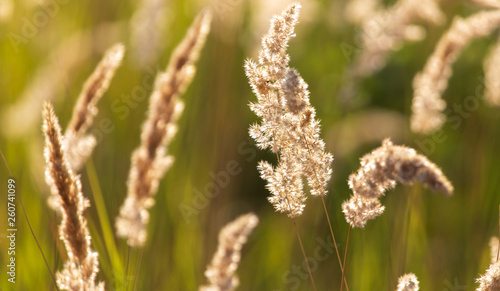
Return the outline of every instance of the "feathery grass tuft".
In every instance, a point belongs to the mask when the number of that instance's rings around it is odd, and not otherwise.
[[[425,31],[422,27],[415,24],[419,20],[423,20],[431,24],[438,25],[444,23],[445,17],[435,0],[400,0],[390,8],[386,9],[381,9],[377,3],[371,0],[357,0],[350,1],[347,7],[347,17],[354,23],[361,25],[362,29],[362,51],[351,72],[355,76],[365,77],[379,70],[386,64],[387,58],[389,53],[398,49],[402,46],[405,41],[417,41],[425,38]]]
[[[78,171],[90,155],[96,145],[96,140],[94,136],[85,134],[88,129],[92,124],[94,117],[97,113],[97,103],[108,88],[116,70],[123,59],[125,47],[121,44],[116,44],[107,51],[105,55],[92,74],[86,81],[74,108],[72,117],[64,135],[65,146],[67,153],[67,160],[74,171]]]
[[[310,187],[310,195],[322,197],[326,212],[326,208],[323,197],[327,195],[327,185],[332,173],[331,166],[333,155],[325,151],[325,143],[319,138],[320,128],[319,121],[315,118],[316,110],[310,105],[308,86],[297,71],[289,67],[289,56],[286,51],[289,41],[294,35],[294,30],[298,20],[300,4],[296,3],[289,6],[279,15],[273,17],[268,33],[262,37],[262,47],[260,51],[258,63],[247,60],[245,66],[245,71],[258,102],[250,104],[251,110],[261,119],[261,123],[252,125],[249,131],[250,135],[261,149],[270,149],[279,158],[277,167],[266,161],[260,161],[258,167],[261,177],[267,181],[267,188],[273,195],[267,198],[278,212],[287,213],[291,218],[305,259],[307,259],[295,221],[295,217],[301,215],[305,206],[306,197],[304,193],[303,177]],[[314,291],[315,285],[308,263],[307,266]],[[340,265],[340,257],[336,247],[338,259]]]
[[[302,178],[306,177],[312,195],[323,196],[327,194],[327,184],[331,176],[331,163],[334,157],[329,153],[325,152],[325,144],[319,137],[320,126],[318,121],[315,117],[316,111],[310,104],[308,86],[296,70],[288,67],[289,57],[286,51],[289,39],[294,36],[294,27],[298,20],[299,4],[292,4],[282,14],[273,18],[269,31],[262,39],[262,48],[259,55],[259,63],[248,60],[245,65],[246,73],[258,101],[250,105],[252,111],[262,120],[261,124],[253,124],[250,129],[250,135],[261,149],[269,149],[278,156],[278,163],[276,167],[265,161],[260,162],[258,168],[263,179],[267,181],[267,187],[272,194],[269,200],[276,210],[294,217],[302,214],[305,201]]]
[[[153,197],[157,191],[159,181],[173,162],[173,157],[168,155],[166,147],[175,135],[177,128],[177,120],[183,109],[183,102],[179,100],[178,96],[183,93],[195,74],[195,65],[210,28],[211,14],[207,9],[197,16],[183,40],[177,47],[173,53],[166,71],[157,76],[154,89],[150,101],[148,116],[142,127],[141,142],[140,146],[133,152],[131,166],[127,183],[127,197],[121,208],[120,213],[116,221],[116,227],[118,236],[125,238],[130,246],[136,247],[145,245],[147,235],[146,226],[149,220],[149,214],[148,210],[154,203]]]
[[[345,216],[347,222],[353,227],[358,227],[363,228],[367,221],[374,219],[382,214],[385,209],[381,204],[377,198],[369,198],[356,195],[352,195],[350,199],[342,204],[342,210]]]
[[[74,172],[78,172],[90,156],[96,144],[96,138],[92,135],[87,135],[86,132],[92,124],[94,117],[98,113],[97,103],[108,88],[111,80],[116,70],[121,63],[124,53],[124,46],[121,44],[117,44],[108,50],[103,58],[92,74],[87,80],[73,110],[72,117],[64,135],[62,141],[65,151],[66,159]],[[58,213],[61,209],[57,193],[53,191],[51,195],[48,199],[49,206]]]
[[[252,213],[242,215],[224,227],[219,234],[219,243],[218,248],[212,260],[205,273],[210,285],[200,287],[199,291],[230,291],[235,289],[239,284],[239,280],[235,274],[240,260],[242,247],[246,242],[250,234],[257,225],[258,223],[258,217]]]
[[[480,285],[476,290],[479,291],[489,291],[500,290],[500,263],[498,259],[499,252],[499,241],[498,237],[492,237],[489,242],[490,248],[490,252],[491,260],[490,265],[485,274],[480,277],[477,281]]]
[[[418,291],[419,289],[419,282],[416,276],[412,273],[408,273],[400,277],[398,281],[397,291]]]
[[[363,227],[368,220],[373,219],[382,214],[384,209],[377,200],[386,190],[395,186],[397,181],[404,184],[411,184],[418,182],[436,192],[442,193],[448,196],[452,194],[453,190],[452,185],[437,166],[431,162],[424,156],[419,154],[413,149],[402,146],[395,146],[389,139],[383,141],[383,145],[361,158],[361,167],[357,172],[349,177],[349,186],[353,193],[350,200],[343,203],[342,207],[347,221],[352,227]]]
[[[81,185],[79,177],[74,174],[66,158],[59,122],[50,103],[45,103],[43,110],[44,125],[43,130],[45,134],[46,141],[45,150],[45,157],[47,165],[46,174],[46,180],[49,185],[58,196],[62,214],[62,220],[59,229],[60,237],[63,241],[68,254],[68,261],[66,262],[63,270],[57,273],[57,281],[60,288],[64,290],[80,291],[81,290],[104,290],[104,283],[101,282],[96,286],[94,281],[98,272],[98,254],[91,249],[91,238],[83,212],[89,205],[88,200],[84,198],[81,189]]]
[[[500,262],[495,262],[490,265],[485,274],[480,277],[477,281],[478,282],[480,286],[475,290],[480,291],[493,291],[500,290]]]
[[[414,132],[427,134],[440,128],[446,120],[446,118],[443,112],[446,107],[446,102],[441,98],[448,85],[448,81],[452,74],[452,65],[456,60],[461,52],[472,40],[486,36],[500,26],[500,10],[486,11],[477,13],[465,19],[458,17],[455,18],[449,30],[440,39],[433,53],[429,58],[423,70],[414,77],[413,84],[414,94],[412,108],[411,127]]]

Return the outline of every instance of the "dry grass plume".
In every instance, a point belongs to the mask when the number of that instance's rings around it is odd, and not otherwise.
[[[418,182],[436,192],[442,193],[448,196],[452,194],[453,190],[453,186],[438,167],[424,156],[419,154],[413,149],[402,146],[395,146],[389,139],[383,141],[383,145],[361,158],[361,167],[357,172],[349,177],[349,187],[353,193],[350,200],[343,203],[342,207],[347,221],[352,227],[363,227],[368,220],[373,219],[381,214],[384,210],[378,201],[385,191],[395,186],[397,181],[404,184],[411,184]]]
[[[414,132],[428,134],[440,128],[446,120],[446,116],[443,112],[446,107],[446,102],[441,98],[448,85],[448,81],[452,74],[452,65],[463,50],[472,40],[486,36],[500,26],[500,10],[489,11],[479,12],[465,19],[458,17],[455,18],[449,30],[440,39],[433,53],[428,59],[426,64],[422,71],[415,76],[413,83],[414,94],[412,108],[411,127]]]
[[[250,234],[257,225],[259,220],[255,214],[251,213],[241,216],[225,226],[219,233],[219,242],[217,250],[212,260],[205,273],[205,275],[209,281],[209,285],[200,287],[199,291],[230,291],[235,289],[239,284],[238,278],[235,274],[241,258],[241,249],[246,242]]]
[[[167,146],[175,135],[177,129],[176,122],[183,108],[183,103],[178,98],[185,90],[193,78],[195,71],[195,63],[205,42],[206,37],[210,29],[211,14],[207,9],[197,16],[183,40],[177,47],[172,55],[166,71],[158,75],[155,84],[154,90],[151,96],[147,119],[142,126],[141,141],[140,146],[132,153],[131,166],[127,183],[127,197],[121,208],[116,223],[117,233],[120,237],[125,238],[130,246],[144,246],[147,234],[146,229],[149,219],[149,214],[148,210],[154,203],[153,197],[157,192],[159,181],[173,162],[173,157],[167,154]]]
[[[76,176],[67,161],[62,139],[61,130],[58,120],[50,103],[45,103],[43,110],[43,117],[44,121],[43,130],[46,138],[45,153],[45,157],[47,165],[46,172],[46,180],[49,185],[57,195],[62,214],[62,219],[59,229],[60,237],[63,241],[67,251],[68,257],[63,270],[57,273],[57,282],[60,288],[64,290],[78,291],[85,290],[104,290],[104,283],[95,284],[95,280],[98,270],[99,263],[97,253],[91,249],[91,238],[83,212],[89,205],[88,200],[84,198],[81,189],[81,184],[78,176]]]

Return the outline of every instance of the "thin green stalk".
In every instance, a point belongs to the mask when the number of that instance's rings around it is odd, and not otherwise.
[[[136,266],[136,270],[134,278],[134,284],[132,291],[136,290],[137,288],[137,280],[139,272],[139,268],[140,269],[143,256],[144,252],[144,248],[141,248],[139,255],[138,261]]]
[[[338,248],[331,223],[324,199],[323,195],[322,197],[321,197],[325,213],[328,223],[331,234],[335,248],[335,249],[340,267],[342,272],[343,272],[343,267]],[[344,277],[344,282],[346,286],[346,290],[349,291],[346,279]]]
[[[120,277],[123,273],[123,267],[116,245],[114,238],[114,234],[113,229],[111,226],[109,218],[104,201],[102,193],[93,161],[90,158],[87,164],[86,169],[94,200],[102,233],[103,233],[104,243],[106,247],[106,251],[110,258],[113,271],[113,276],[119,275]]]
[[[128,291],[128,282],[130,259],[131,248],[130,245],[128,245],[127,250],[127,256],[126,265],[124,281],[125,283],[125,290]]]
[[[293,226],[297,236],[304,258],[307,268],[313,289],[316,291],[316,289],[314,281],[309,265],[305,251],[300,237],[297,226],[296,225],[295,218],[292,217]]]
[[[345,275],[346,262],[347,258],[349,242],[350,238],[351,230],[352,230],[352,226],[350,226],[349,229],[347,239],[345,252],[344,256],[342,272],[341,287],[341,291],[343,290]]]
[[[414,194],[416,190],[415,187],[406,197],[406,205],[403,224],[403,230],[401,231],[402,235],[402,240],[399,245],[400,249],[399,258],[400,258],[398,274],[404,271],[405,269],[408,250],[408,239],[410,230],[411,216],[411,205],[414,205],[413,200],[415,196]]]

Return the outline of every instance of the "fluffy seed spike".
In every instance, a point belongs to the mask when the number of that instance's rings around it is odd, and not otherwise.
[[[361,167],[356,174],[351,175],[349,179],[349,185],[355,195],[371,198],[377,198],[383,195],[386,190],[395,186],[396,181],[407,185],[415,182],[419,182],[437,192],[440,192],[446,195],[451,195],[453,191],[453,187],[437,166],[431,162],[424,156],[416,153],[414,149],[402,146],[395,146],[389,139],[385,139],[382,146],[361,158]]]
[[[67,159],[71,167],[74,171],[78,171],[90,155],[96,144],[96,140],[94,136],[85,134],[87,130],[91,125],[98,110],[96,104],[107,90],[116,70],[119,66],[123,58],[125,49],[122,44],[116,44],[107,51],[105,55],[92,74],[87,80],[74,108],[72,118],[68,126],[64,135],[65,147],[67,150]]]
[[[309,91],[307,90],[308,86],[297,71],[294,69],[289,69],[285,77],[282,88],[286,106],[288,110],[294,114],[298,114],[302,112],[309,105]]]
[[[347,222],[356,227],[363,227],[367,220],[373,219],[382,213],[380,206],[374,201],[384,194],[386,190],[395,186],[397,181],[404,184],[411,184],[418,182],[434,191],[442,193],[448,196],[452,194],[453,190],[453,186],[438,167],[427,159],[424,155],[417,154],[415,150],[404,146],[395,146],[389,139],[383,141],[383,145],[361,158],[361,167],[356,173],[351,175],[348,182],[349,186],[353,193],[351,200],[344,202],[343,209]]]
[[[219,243],[218,248],[212,260],[205,273],[210,285],[200,287],[199,291],[230,291],[235,289],[239,284],[238,278],[235,274],[240,260],[242,247],[246,242],[250,234],[257,225],[258,223],[258,217],[252,213],[249,213],[241,216],[225,226],[219,233]]]
[[[68,259],[63,270],[57,274],[57,281],[60,288],[64,290],[104,290],[104,283],[99,283],[97,287],[94,282],[98,271],[98,263],[97,254],[91,248],[91,238],[87,226],[87,222],[83,214],[84,210],[88,207],[88,201],[83,197],[79,177],[74,174],[66,159],[61,133],[61,129],[56,116],[50,103],[44,103],[43,116],[44,122],[43,129],[46,141],[45,150],[45,157],[47,165],[46,174],[46,180],[49,185],[57,195],[62,214],[62,220],[59,228],[60,236],[64,243],[68,254]]]
[[[267,74],[271,81],[275,80],[276,81],[283,79],[287,66],[288,68],[289,57],[286,51],[290,39],[295,36],[294,31],[295,26],[298,22],[299,12],[301,5],[297,3],[291,5],[278,16],[274,16],[271,22],[271,26],[267,34],[262,39],[262,48],[259,55],[259,63],[270,68],[267,72]]]
[[[382,214],[385,208],[380,203],[377,198],[367,198],[360,196],[354,195],[347,201],[342,204],[342,210],[345,216],[346,220],[352,227],[356,227],[363,228],[368,220],[374,219]]]
[[[398,281],[397,291],[418,291],[419,289],[419,282],[416,276],[412,273],[408,273],[400,277]]]
[[[493,291],[500,290],[500,262],[496,262],[491,264],[484,275],[483,275],[476,281],[478,282],[480,286],[475,290],[480,291]]]
[[[413,84],[414,94],[412,108],[411,127],[414,132],[427,134],[440,128],[446,119],[443,112],[446,107],[446,102],[441,98],[448,85],[448,81],[452,74],[452,65],[456,60],[461,52],[472,40],[486,36],[500,26],[500,10],[490,11],[480,12],[465,19],[458,17],[455,18],[449,30],[440,39],[433,53],[429,58],[422,72],[418,73],[414,79]]]
[[[348,18],[355,23],[361,25],[363,33],[361,36],[363,44],[363,49],[353,68],[352,74],[355,76],[367,76],[383,67],[386,63],[387,57],[390,52],[399,49],[405,41],[417,41],[422,39],[425,35],[425,30],[421,27],[414,24],[420,19],[432,24],[437,25],[444,22],[445,17],[435,0],[401,0],[388,9],[381,9],[376,1],[370,0],[358,0],[350,1],[347,8]]]
[[[305,198],[302,181],[305,176],[312,195],[321,196],[327,195],[327,185],[331,175],[331,163],[334,157],[329,153],[325,151],[325,144],[319,137],[320,130],[319,121],[315,119],[315,110],[310,104],[308,86],[296,70],[288,67],[289,57],[286,52],[289,40],[294,34],[294,27],[298,20],[298,12],[301,6],[297,3],[291,5],[280,14],[272,19],[269,31],[262,39],[262,48],[259,55],[259,63],[248,60],[245,65],[246,74],[258,101],[250,105],[251,110],[261,119],[261,124],[251,125],[249,132],[251,137],[255,139],[259,148],[268,149],[277,154],[279,162],[276,168],[266,162],[261,162],[258,167],[262,177],[267,181],[267,187],[272,195],[269,200],[278,212],[287,213],[291,218],[303,213]]]
[[[173,162],[173,157],[168,155],[166,148],[176,133],[177,120],[183,108],[183,104],[178,98],[189,84],[195,72],[195,65],[210,28],[211,14],[207,9],[197,16],[183,40],[174,51],[172,55],[166,71],[158,76],[156,80],[154,90],[151,95],[148,116],[142,127],[141,144],[132,154],[132,163],[127,184],[127,197],[121,208],[120,213],[116,221],[117,235],[128,240],[128,244],[135,247],[144,245],[147,236],[146,227],[149,220],[148,210],[154,203],[153,197],[156,193],[160,179]]]
[[[105,55],[92,74],[85,83],[82,91],[74,109],[72,118],[67,129],[76,132],[84,132],[88,129],[92,122],[97,110],[96,105],[109,86],[111,80],[116,70],[121,63],[123,58],[125,49],[123,44],[116,44],[107,51]]]

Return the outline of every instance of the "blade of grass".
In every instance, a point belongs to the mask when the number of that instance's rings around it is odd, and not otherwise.
[[[297,226],[296,225],[295,218],[292,217],[293,226],[295,231],[301,248],[304,258],[307,268],[313,289],[316,291],[316,289],[314,281],[309,265],[305,251],[300,237]]]
[[[91,216],[87,218],[87,224],[90,234],[92,238],[91,242],[96,250],[105,250],[105,244],[100,233],[99,226],[99,222],[94,221]],[[110,277],[114,276],[111,261],[107,253],[101,251],[99,254],[99,259],[100,267],[105,275],[105,276]]]
[[[91,159],[87,162],[86,169],[87,173],[92,192],[93,197],[97,212],[100,225],[102,229],[104,241],[106,247],[106,251],[109,256],[111,263],[113,269],[114,277],[117,277],[117,273],[120,277],[123,273],[123,266],[119,255],[114,237],[114,234],[105,205],[102,193],[93,161]],[[117,284],[118,284],[119,280],[116,280]]]
[[[341,291],[343,290],[345,275],[346,262],[347,258],[349,242],[351,232],[352,228],[352,226],[350,226],[349,229],[347,239],[345,252],[344,256],[342,272],[341,287]]]
[[[139,274],[141,267],[142,260],[144,253],[144,248],[141,248],[139,252],[138,261],[137,259],[135,274],[133,280],[134,280],[133,287],[132,291],[138,290],[137,289],[137,287]]]
[[[335,248],[335,249],[340,267],[341,268],[341,272],[343,272],[343,267],[338,248],[331,223],[328,211],[327,212],[326,204],[324,200],[324,197],[323,196],[321,197],[325,213],[328,223],[331,234]],[[349,290],[346,279],[344,277],[344,281],[346,288],[346,290],[349,291]]]

